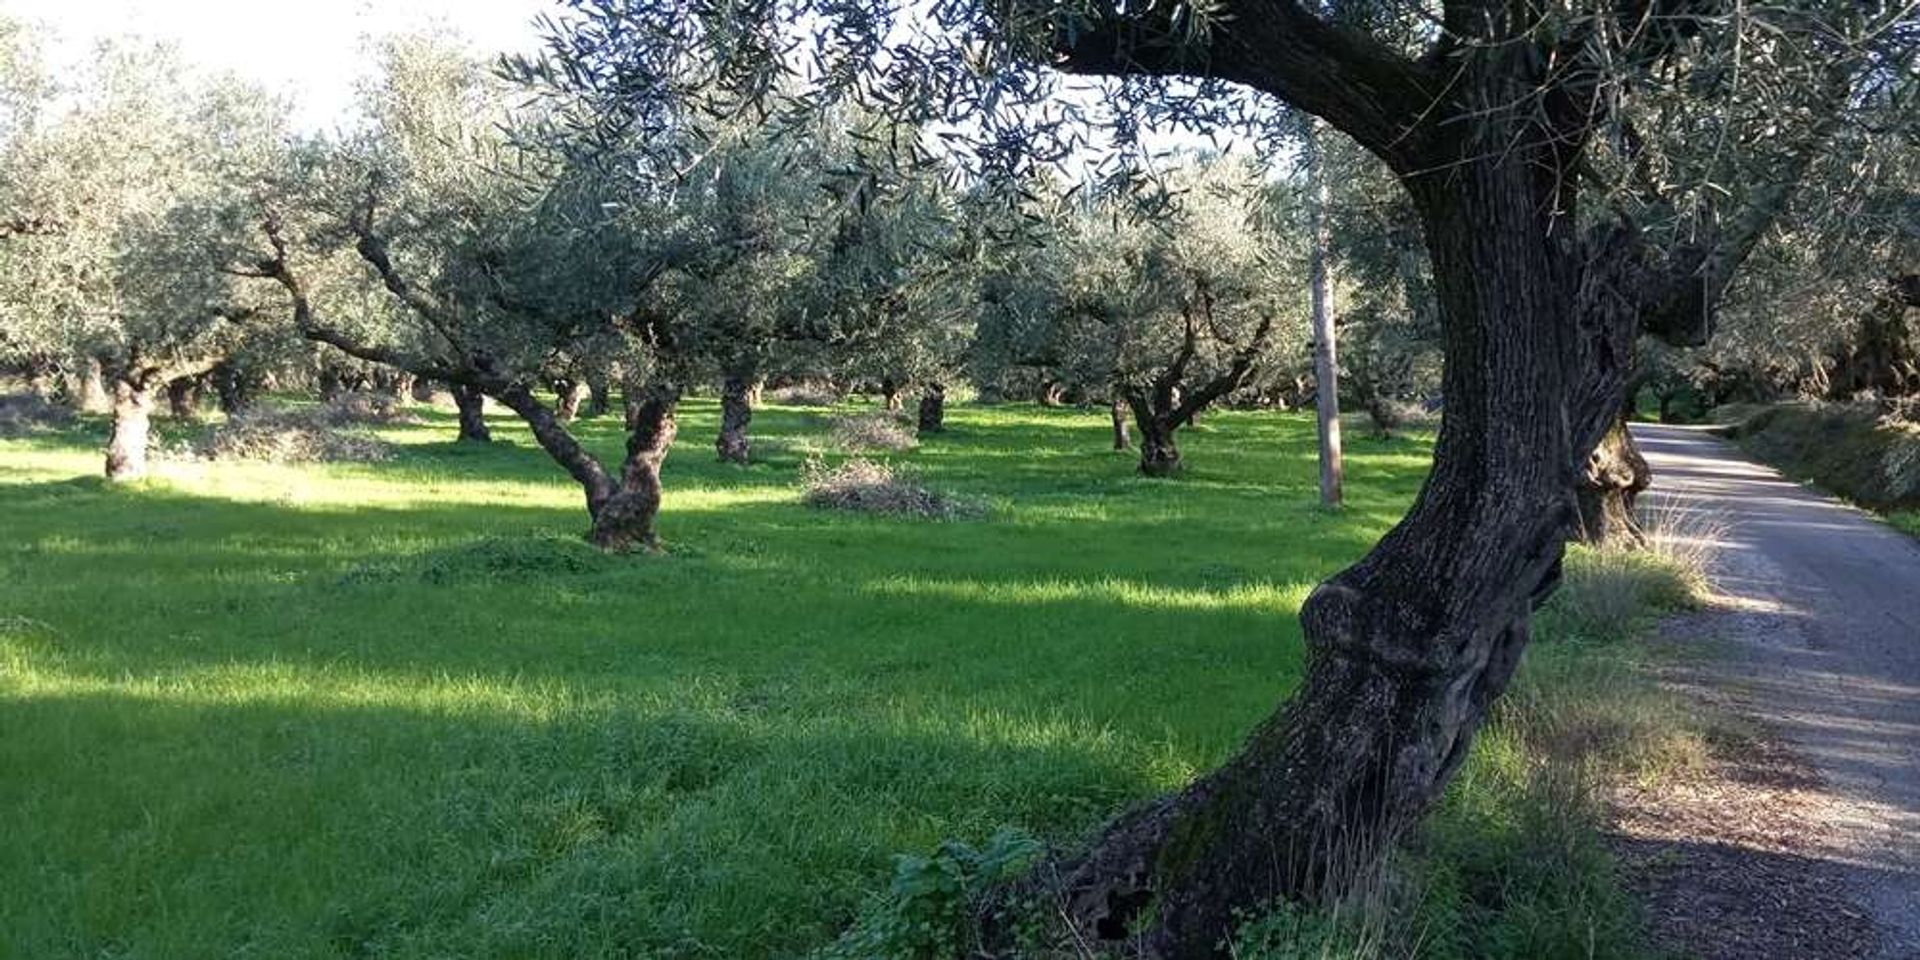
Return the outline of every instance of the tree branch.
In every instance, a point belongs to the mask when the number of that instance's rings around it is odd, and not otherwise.
[[[1069,73],[1216,78],[1236,82],[1273,95],[1332,124],[1404,172],[1424,165],[1418,137],[1410,136],[1443,86],[1423,67],[1364,34],[1320,19],[1292,0],[1222,0],[1212,22],[1196,29],[1184,21],[1191,8],[1162,0],[1130,5],[1124,12],[1113,0],[1102,0],[1089,11],[1072,13],[1054,27],[1055,67]]]

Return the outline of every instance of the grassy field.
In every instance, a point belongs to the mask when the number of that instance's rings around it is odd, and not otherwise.
[[[1425,440],[1350,441],[1348,509],[1316,508],[1311,420],[1291,415],[1222,412],[1183,437],[1191,472],[1175,482],[1136,480],[1131,455],[1108,452],[1105,412],[957,407],[948,433],[903,456],[929,485],[987,502],[985,519],[941,522],[826,513],[798,503],[799,452],[826,432],[821,412],[774,407],[755,416],[761,462],[742,470],[713,462],[714,405],[692,402],[666,473],[665,557],[602,557],[578,540],[586,521],[578,490],[502,416],[491,448],[454,447],[447,417],[382,431],[403,453],[377,465],[169,464],[139,489],[107,489],[97,479],[101,427],[0,443],[0,956],[787,957],[828,945],[887,887],[893,857],[1010,828],[1069,843],[1130,802],[1174,788],[1221,758],[1299,677],[1302,656],[1295,611],[1312,583],[1360,555],[1411,501],[1428,461]],[[1626,955],[1626,940],[1579,952],[1629,914],[1592,869],[1514,910],[1541,841],[1574,856],[1527,821],[1525,738],[1493,731],[1440,819],[1434,955]],[[610,420],[585,428],[592,445],[611,453],[621,441]],[[1463,914],[1469,907],[1497,912],[1511,931]]]

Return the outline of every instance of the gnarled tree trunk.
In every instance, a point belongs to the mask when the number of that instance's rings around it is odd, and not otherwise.
[[[1578,537],[1584,542],[1593,545],[1641,546],[1646,542],[1635,511],[1636,498],[1651,484],[1651,468],[1634,441],[1624,416],[1617,416],[1586,462],[1577,492],[1579,519]]]
[[[105,476],[110,481],[129,481],[143,478],[148,472],[148,450],[151,416],[155,400],[153,387],[145,381],[136,382],[115,378],[112,405],[112,429],[108,444],[105,462]]]
[[[750,377],[729,376],[723,379],[721,399],[721,426],[715,445],[720,461],[744,465],[749,462],[750,448],[748,428],[752,418],[752,404],[749,398]]]
[[[1168,477],[1180,471],[1182,464],[1174,433],[1182,423],[1173,410],[1157,409],[1150,394],[1135,391],[1129,394],[1128,401],[1139,435],[1140,457],[1137,470],[1141,475],[1151,477]]]
[[[113,406],[113,399],[106,387],[102,364],[98,359],[88,357],[72,372],[67,388],[68,400],[74,408],[84,413],[109,413]]]
[[[604,377],[594,377],[587,381],[589,396],[585,414],[589,419],[604,416],[611,412],[611,386]]]
[[[1489,705],[1506,686],[1528,638],[1530,610],[1554,585],[1571,513],[1569,436],[1563,351],[1578,265],[1565,247],[1547,162],[1537,156],[1463,162],[1410,186],[1425,223],[1445,325],[1447,407],[1431,473],[1410,513],[1360,562],[1320,586],[1301,611],[1309,658],[1304,683],[1226,765],[1174,796],[1119,820],[1083,858],[1062,868],[1067,917],[1083,932],[1118,940],[1139,927],[1150,905],[1152,920],[1140,935],[1149,954],[1171,960],[1211,957],[1236,913],[1283,898],[1311,900],[1341,886],[1340,863],[1366,863],[1433,802],[1462,761]],[[1165,443],[1135,403],[1144,452]]]
[[[1066,391],[1064,386],[1057,381],[1050,378],[1043,378],[1038,385],[1036,393],[1036,402],[1042,407],[1058,407],[1064,404]]]
[[[197,377],[183,377],[169,382],[166,387],[170,415],[174,420],[189,421],[198,420],[198,412],[200,385]]]
[[[570,423],[578,418],[582,405],[587,398],[588,388],[584,383],[569,379],[555,380],[553,386],[556,396],[556,415],[562,423]]]
[[[1117,398],[1110,403],[1110,410],[1114,451],[1122,451],[1131,449],[1131,439],[1129,435],[1128,423],[1129,411],[1125,400]]]
[[[457,442],[488,443],[492,440],[487,426],[484,412],[485,396],[479,388],[466,384],[457,383],[451,385],[458,414],[458,431]]]
[[[231,415],[244,411],[253,404],[258,384],[255,379],[240,367],[232,363],[224,362],[214,367],[208,376],[214,389],[219,407],[223,413]]]
[[[662,500],[661,468],[677,432],[676,417],[679,389],[662,385],[649,388],[639,402],[634,427],[629,436],[626,459],[618,485],[596,504],[590,498],[589,509],[593,516],[592,541],[604,550],[621,551],[637,547],[653,553],[661,549],[655,523]]]
[[[925,387],[918,405],[917,432],[921,434],[939,433],[944,431],[945,395],[944,383],[928,383]]]

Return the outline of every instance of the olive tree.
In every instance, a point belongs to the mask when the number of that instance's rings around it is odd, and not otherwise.
[[[1282,341],[1302,328],[1306,300],[1303,246],[1287,227],[1288,211],[1275,208],[1282,194],[1261,183],[1256,171],[1232,160],[1199,161],[1167,175],[1167,189],[1179,191],[1184,203],[1149,220],[1128,209],[1131,199],[1080,207],[1073,214],[1058,305],[1066,366],[1084,382],[1099,383],[1127,406],[1139,434],[1139,472],[1148,476],[1169,476],[1183,465],[1175,432],[1214,403],[1246,384]]]
[[[237,325],[262,307],[256,292],[223,271],[223,245],[249,231],[248,215],[266,171],[277,161],[284,141],[282,105],[262,92],[226,78],[196,76],[184,69],[169,48],[126,40],[105,46],[71,91],[27,128],[13,131],[5,143],[8,193],[23,219],[48,226],[0,245],[0,310],[5,319],[4,349],[63,357],[103,372],[112,392],[112,429],[105,474],[118,481],[146,473],[149,420],[159,390],[174,382],[203,375],[219,364],[241,333]]]

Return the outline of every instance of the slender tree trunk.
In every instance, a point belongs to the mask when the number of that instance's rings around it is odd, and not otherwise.
[[[561,423],[570,423],[577,419],[583,403],[587,399],[588,389],[584,383],[569,379],[555,380],[554,387],[556,395],[556,415]]]
[[[224,362],[213,368],[209,375],[221,411],[229,416],[240,413],[252,405],[256,388],[255,380],[243,369],[232,363]]]
[[[750,441],[748,430],[753,410],[749,392],[750,378],[738,375],[725,377],[722,386],[720,432],[715,443],[720,461],[744,465],[750,461]]]
[[[106,413],[111,411],[114,402],[106,387],[102,366],[99,360],[89,357],[84,360],[73,373],[68,389],[69,400],[76,409],[84,413]]]
[[[600,376],[587,380],[589,396],[585,415],[590,418],[603,417],[611,412],[611,387],[608,381]]]
[[[26,370],[30,392],[40,400],[51,402],[57,399],[61,392],[61,381],[59,364],[46,355],[35,355],[27,359]]]
[[[346,391],[346,385],[340,371],[331,365],[323,365],[318,374],[318,389],[321,400],[329,402],[339,399]]]
[[[112,406],[112,431],[109,439],[105,462],[106,479],[114,482],[136,480],[146,476],[148,468],[148,450],[151,414],[154,406],[154,392],[151,385],[115,378]]]
[[[677,432],[676,414],[680,393],[676,387],[663,385],[650,387],[638,402],[634,427],[628,439],[628,453],[618,486],[598,504],[589,504],[593,516],[592,541],[603,549],[616,552],[637,548],[656,553],[661,548],[655,524],[662,498],[660,470]]]
[[[458,413],[458,431],[457,442],[487,443],[491,441],[490,431],[486,423],[484,411],[485,396],[478,388],[464,384],[452,384],[452,390]]]
[[[197,420],[200,388],[198,378],[184,377],[167,383],[166,390],[170,415],[174,420],[187,421]]]
[[[1322,504],[1337,506],[1343,501],[1343,464],[1339,412],[1339,371],[1337,355],[1337,336],[1331,307],[1328,280],[1328,257],[1329,235],[1327,210],[1329,194],[1316,120],[1308,119],[1306,152],[1309,167],[1311,232],[1310,279],[1316,386],[1317,429],[1319,442],[1320,494]]]
[[[944,432],[945,394],[944,383],[928,383],[924,389],[919,402],[917,431],[920,435]]]
[[[1638,547],[1646,542],[1635,512],[1635,500],[1651,483],[1652,471],[1631,435],[1625,416],[1616,418],[1587,461],[1577,493],[1579,516],[1578,537],[1587,544]]]
[[[1128,422],[1130,412],[1125,399],[1115,398],[1110,405],[1110,409],[1114,450],[1122,451],[1131,449],[1131,440],[1129,435]]]
[[[1058,866],[1066,918],[1080,930],[1118,941],[1137,929],[1149,953],[1167,960],[1210,958],[1238,912],[1259,908],[1279,897],[1312,900],[1349,882],[1341,864],[1373,864],[1400,828],[1417,821],[1461,764],[1490,703],[1506,686],[1528,638],[1530,609],[1554,586],[1572,511],[1568,480],[1575,463],[1569,429],[1566,317],[1573,316],[1578,257],[1566,246],[1570,222],[1550,220],[1558,209],[1547,158],[1485,150],[1494,160],[1469,160],[1410,183],[1425,226],[1444,323],[1446,411],[1430,475],[1411,511],[1362,561],[1318,587],[1301,612],[1308,655],[1306,677],[1292,698],[1253,732],[1237,755],[1181,793],[1122,818],[1078,861]]]

